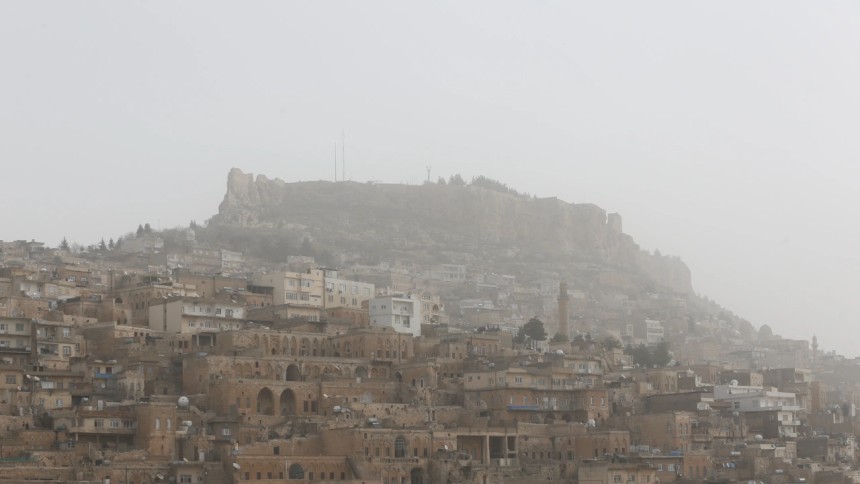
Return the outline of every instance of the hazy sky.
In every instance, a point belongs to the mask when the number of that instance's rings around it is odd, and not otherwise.
[[[853,2],[547,2],[190,2],[0,1],[0,239],[34,238],[56,246],[63,236],[85,244],[121,234],[146,221],[161,228],[205,220],[217,211],[230,166],[290,181],[334,178],[334,144],[346,130],[346,175],[352,180],[421,183],[430,164],[433,178],[460,173],[467,179],[483,173],[529,193],[595,204],[623,214],[625,230],[645,248],[680,256],[692,268],[695,288],[757,325],[766,323],[787,337],[810,338],[816,331],[823,345],[854,356],[860,331],[860,229],[855,212],[860,206],[860,145],[860,4]]]

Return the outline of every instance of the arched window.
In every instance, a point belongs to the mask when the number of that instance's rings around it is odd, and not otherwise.
[[[172,430],[172,420],[171,418],[167,418],[166,423],[167,429],[168,431]]]
[[[160,430],[161,423],[160,418],[157,417],[155,420],[155,430]]]
[[[395,440],[395,445],[394,458],[402,458],[406,457],[406,450],[407,442],[404,436],[398,436]]]
[[[291,465],[288,470],[288,479],[304,479],[305,472],[302,466],[296,463]]]

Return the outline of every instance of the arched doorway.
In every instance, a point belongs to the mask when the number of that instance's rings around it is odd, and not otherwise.
[[[422,469],[416,467],[411,470],[410,475],[410,484],[424,484],[424,478],[423,480],[424,473]]]
[[[367,368],[363,366],[361,367],[356,368],[355,372],[355,376],[358,377],[363,378],[367,378]]]
[[[281,394],[279,400],[279,407],[281,416],[288,416],[296,414],[296,400],[295,393],[290,389],[285,389]]]
[[[296,463],[291,465],[288,469],[288,479],[304,479],[305,475],[305,471],[301,465]]]
[[[301,381],[301,372],[296,364],[290,364],[287,368],[285,378],[286,381]]]
[[[257,413],[263,415],[275,415],[274,410],[274,398],[273,394],[271,390],[267,388],[263,388],[257,395]]]

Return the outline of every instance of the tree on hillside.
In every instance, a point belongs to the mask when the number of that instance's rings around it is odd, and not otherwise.
[[[136,231],[136,236],[140,237],[141,236],[144,234],[144,228],[140,223]]]
[[[467,184],[466,183],[459,173],[454,175],[452,175],[449,179],[449,184],[457,186],[464,186]]]
[[[556,333],[551,340],[552,343],[564,343],[569,341],[568,337],[565,335],[561,333]]]
[[[103,251],[107,250],[107,245],[104,239],[102,238],[99,244],[99,250]]]
[[[59,246],[60,249],[65,251],[69,251],[70,250],[70,246],[66,238],[67,237],[64,237],[61,242]]]
[[[304,237],[299,251],[300,255],[308,257],[316,257],[316,249],[314,245],[308,237]]]
[[[651,356],[651,364],[660,367],[667,366],[671,362],[672,358],[669,349],[668,343],[661,341],[653,350]]]
[[[629,354],[632,358],[634,364],[637,364],[644,367],[651,367],[651,357],[650,353],[647,347],[643,344],[638,345],[640,346],[634,347],[630,345],[625,349],[625,353]]]
[[[623,348],[622,343],[615,337],[610,335],[604,338],[601,343],[603,347],[608,350],[618,348]]]
[[[115,243],[113,238],[110,238],[108,243],[108,247],[111,251],[112,250],[115,248]]]
[[[153,233],[152,232],[152,229],[149,223],[146,223],[144,226],[144,233],[149,234]]]
[[[544,326],[541,320],[533,316],[527,323],[526,322],[520,330],[517,336],[518,342],[525,342],[527,338],[533,341],[546,341],[547,335]]]

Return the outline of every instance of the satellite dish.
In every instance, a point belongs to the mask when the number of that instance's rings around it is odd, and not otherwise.
[[[237,463],[233,463],[232,465],[234,469],[239,470],[241,468],[239,464]]]
[[[443,445],[443,446],[446,451],[450,449],[449,448],[447,444]]]
[[[731,386],[735,387],[739,385],[739,384],[738,380],[734,379],[730,381],[730,386]]]
[[[189,406],[190,402],[189,398],[185,396],[180,396],[178,400],[178,406],[183,408],[187,408]]]

